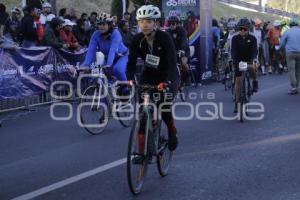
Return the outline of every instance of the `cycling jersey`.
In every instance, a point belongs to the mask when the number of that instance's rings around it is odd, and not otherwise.
[[[172,81],[174,84],[178,84],[179,80],[179,73],[177,69],[176,60],[176,53],[174,44],[171,38],[168,33],[158,30],[157,30],[155,34],[153,44],[153,49],[149,46],[143,33],[136,34],[133,39],[132,44],[130,48],[129,60],[127,66],[127,78],[130,80],[135,80],[134,76],[137,70],[136,63],[137,65],[137,58],[140,57],[145,62],[145,66],[142,72],[141,77],[141,84],[150,84],[155,85],[164,82]]]
[[[175,45],[175,48],[177,52],[181,50],[182,51],[184,51],[186,56],[188,56],[189,50],[188,40],[186,31],[181,27],[177,26],[175,30],[168,29],[167,32],[169,33],[173,40]]]
[[[92,36],[85,59],[83,63],[83,66],[90,66],[96,59],[96,51],[100,51],[105,55],[106,59],[105,65],[108,65],[113,67],[113,73],[117,78],[119,80],[123,81],[127,80],[125,70],[126,72],[126,64],[128,60],[128,48],[124,45],[122,41],[122,37],[120,33],[117,29],[114,29],[109,37],[106,39],[101,35],[100,31],[96,31]]]
[[[257,46],[257,42],[255,36],[249,34],[244,37],[242,37],[239,33],[232,38],[231,55],[233,60],[235,71],[236,78],[237,77],[241,76],[242,73],[239,70],[238,63],[242,61],[245,62],[252,63],[257,57],[258,51]]]
[[[248,34],[247,36],[243,37],[239,34],[236,34],[232,39],[231,53],[233,61],[236,63],[238,63],[242,61],[245,62],[253,62],[254,58],[255,60],[257,56],[257,42],[255,36]]]

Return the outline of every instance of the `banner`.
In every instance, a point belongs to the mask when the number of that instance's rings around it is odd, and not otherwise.
[[[81,63],[84,58],[86,52],[84,49],[82,52],[76,53],[65,52],[60,50],[56,50],[48,47],[36,47],[28,49],[21,48],[14,50],[0,49],[0,99],[13,98],[17,98],[39,94],[42,92],[49,91],[52,82],[59,80],[76,82],[75,78],[76,67]]]
[[[181,19],[182,25],[187,32],[189,40],[189,45],[193,48],[195,53],[193,54],[191,65],[195,66],[195,75],[198,82],[201,82],[202,76],[202,71],[200,64],[200,0],[162,0],[162,9],[163,15],[166,20],[171,16],[177,16]]]

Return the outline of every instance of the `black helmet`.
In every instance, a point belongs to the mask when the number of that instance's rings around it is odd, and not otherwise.
[[[180,21],[179,17],[175,16],[171,16],[168,18],[168,22],[174,22],[179,23]]]
[[[239,29],[240,28],[243,27],[249,29],[251,25],[251,21],[250,23],[249,19],[245,18],[244,18],[240,19],[240,20],[237,25]]]

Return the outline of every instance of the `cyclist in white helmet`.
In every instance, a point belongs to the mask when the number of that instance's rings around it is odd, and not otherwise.
[[[161,17],[161,13],[159,9],[152,5],[144,5],[137,10],[136,18],[138,22],[138,25],[141,30],[133,39],[130,49],[129,58],[127,66],[127,76],[128,80],[135,80],[135,74],[137,71],[137,58],[140,57],[144,61],[145,65],[142,71],[139,84],[144,84],[157,85],[162,88],[164,83],[172,82],[171,91],[169,91],[172,95],[174,97],[176,93],[180,79],[176,64],[176,52],[174,44],[169,34],[158,29],[156,23]],[[172,113],[171,105],[163,106],[163,110],[169,110],[166,112],[162,112],[162,118],[168,127],[169,141],[169,150],[174,151],[177,146],[177,130],[176,130]],[[139,134],[139,149],[144,149],[145,137],[141,127]],[[168,102],[172,102],[172,99],[167,99]]]

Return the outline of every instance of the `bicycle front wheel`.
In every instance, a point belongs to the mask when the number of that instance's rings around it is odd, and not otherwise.
[[[157,163],[157,167],[159,174],[163,177],[167,176],[169,170],[173,155],[173,151],[172,153],[168,148],[168,133],[167,128],[160,120],[159,135],[159,139],[158,144],[159,144],[158,148]]]
[[[136,100],[135,102],[135,97],[133,97],[124,102],[120,102],[120,103],[116,105],[116,112],[118,119],[118,120],[122,126],[126,128],[131,127],[134,121],[135,108],[136,104],[135,106]]]
[[[127,162],[127,178],[129,187],[131,192],[135,195],[139,194],[141,191],[145,179],[148,166],[148,160],[146,159],[141,160],[141,162],[136,162],[137,158],[143,156],[140,152],[143,152],[143,150],[139,149],[139,139],[140,139],[138,134],[140,127],[140,120],[136,120],[132,128],[128,145]]]
[[[95,85],[88,87],[84,92],[82,97],[81,98],[79,107],[80,119],[80,126],[82,127],[91,134],[93,135],[97,135],[102,133],[105,129],[107,125],[109,116],[108,104],[107,99],[104,95],[105,93],[105,88],[102,86]]]

